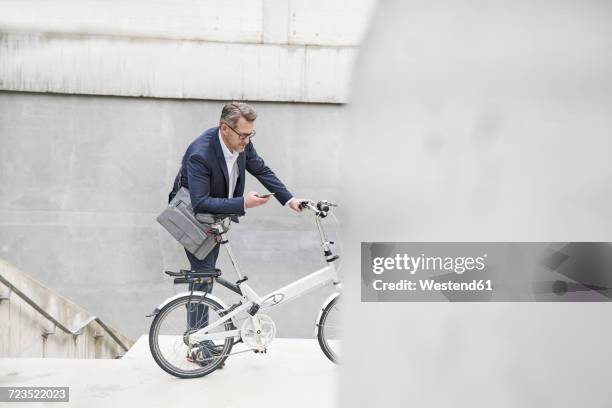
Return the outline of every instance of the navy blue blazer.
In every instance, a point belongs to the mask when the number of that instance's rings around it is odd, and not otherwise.
[[[245,215],[243,194],[245,185],[245,170],[257,178],[269,191],[274,193],[279,202],[283,205],[293,196],[257,153],[251,141],[247,146],[244,151],[239,154],[237,161],[239,173],[234,191],[233,198],[228,198],[228,192],[229,178],[225,159],[218,135],[219,127],[214,127],[206,131],[190,144],[182,160],[181,168],[175,180],[169,199],[171,200],[179,189],[179,178],[180,185],[189,189],[193,209],[195,213],[230,214]]]

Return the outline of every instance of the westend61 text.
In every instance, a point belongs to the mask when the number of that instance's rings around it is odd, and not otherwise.
[[[375,291],[414,291],[418,290],[425,291],[493,291],[491,280],[473,280],[469,282],[454,282],[452,281],[438,282],[432,279],[428,279],[426,280],[418,280],[418,282],[410,280],[402,280],[395,282],[384,282],[381,280],[374,280],[372,284]]]

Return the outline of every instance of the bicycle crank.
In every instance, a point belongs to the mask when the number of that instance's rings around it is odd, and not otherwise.
[[[244,343],[251,348],[257,350],[264,350],[268,344],[272,341],[276,333],[276,327],[274,322],[270,316],[263,314],[258,314],[248,319],[245,320],[241,328],[241,338]]]

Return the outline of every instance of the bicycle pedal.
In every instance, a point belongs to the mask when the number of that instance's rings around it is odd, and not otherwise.
[[[265,348],[263,349],[253,349],[253,352],[259,354],[267,354],[267,349]]]

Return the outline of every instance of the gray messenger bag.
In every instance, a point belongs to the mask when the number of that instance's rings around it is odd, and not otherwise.
[[[203,260],[217,244],[215,236],[212,232],[213,227],[209,222],[199,222],[192,209],[189,191],[185,187],[181,187],[164,211],[157,217],[157,221],[178,241],[192,254],[199,260]]]

